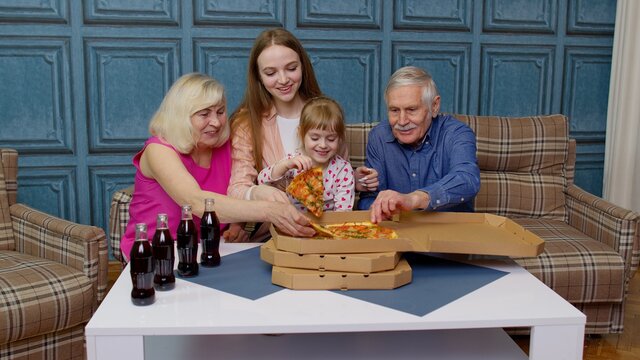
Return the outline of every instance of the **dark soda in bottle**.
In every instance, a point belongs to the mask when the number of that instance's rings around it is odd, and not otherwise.
[[[219,252],[219,246],[221,233],[220,230],[220,223],[216,213],[214,210],[214,199],[208,198],[205,201],[205,209],[201,219],[200,232],[200,241],[202,249],[200,264],[205,267],[214,267],[220,265],[221,258]]]
[[[155,291],[153,286],[154,270],[154,264],[151,245],[148,240],[147,231],[147,226],[144,222],[136,225],[135,241],[130,254],[130,271],[133,287],[131,294],[131,300],[134,305],[149,305],[155,302]]]
[[[199,270],[197,261],[198,239],[198,234],[192,218],[192,210],[191,205],[182,205],[181,218],[179,223],[176,236],[179,261],[177,270],[180,277],[189,277],[196,276]]]
[[[168,218],[167,214],[162,213],[157,215],[157,224],[155,233],[152,242],[153,255],[155,264],[155,268],[154,285],[157,290],[161,291],[170,290],[175,287],[175,276],[173,270],[175,260],[174,245],[174,241],[170,233],[168,226]]]

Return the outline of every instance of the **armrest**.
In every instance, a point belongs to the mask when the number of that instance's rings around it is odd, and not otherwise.
[[[111,201],[109,217],[109,236],[112,255],[124,266],[127,262],[121,252],[120,245],[122,236],[125,232],[127,224],[129,220],[129,207],[132,197],[133,186],[128,187],[117,191],[113,193]]]
[[[569,185],[567,189],[566,198],[568,217],[568,224],[596,240],[612,247],[621,255],[625,263],[625,272],[628,280],[634,275],[637,269],[640,258],[640,214],[622,208],[594,195],[589,193],[574,185]]]
[[[11,206],[10,211],[16,246],[16,251],[61,263],[83,272],[94,284],[98,303],[105,297],[107,285],[108,259],[106,236],[102,229],[94,226],[78,224],[52,216],[18,203]]]

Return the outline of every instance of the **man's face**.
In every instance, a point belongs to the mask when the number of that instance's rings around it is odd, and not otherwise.
[[[431,109],[422,102],[423,87],[418,85],[408,85],[392,88],[387,95],[387,105],[389,121],[392,128],[392,132],[395,137],[400,143],[414,146],[418,145],[424,137],[430,126],[432,121],[432,114],[437,112],[436,107],[439,111],[439,95],[434,99],[434,103]]]

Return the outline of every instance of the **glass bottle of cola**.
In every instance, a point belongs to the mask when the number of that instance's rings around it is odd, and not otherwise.
[[[220,235],[221,237],[220,223],[216,213],[214,210],[214,199],[208,198],[205,201],[205,209],[201,219],[200,232],[200,241],[202,249],[200,264],[205,267],[214,267],[220,265],[221,258],[219,253]]]
[[[178,269],[178,276],[187,277],[197,276],[199,269],[197,260],[198,242],[198,234],[192,218],[192,210],[191,205],[182,205],[181,218],[179,223],[176,236],[179,261],[177,271]]]
[[[152,240],[153,256],[155,264],[155,268],[154,285],[157,290],[161,291],[170,290],[175,287],[175,277],[173,269],[175,260],[174,245],[174,241],[168,227],[168,215],[163,213],[157,214],[157,221],[156,230]]]
[[[151,245],[148,240],[147,231],[147,225],[144,223],[138,223],[136,227],[135,241],[130,253],[130,271],[133,287],[131,294],[131,300],[134,305],[149,305],[155,302],[155,291],[153,286],[154,270],[154,264]]]

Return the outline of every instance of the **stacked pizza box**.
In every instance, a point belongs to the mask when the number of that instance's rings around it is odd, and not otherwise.
[[[302,254],[277,248],[277,242],[272,239],[261,246],[261,259],[272,265],[272,283],[291,289],[304,290],[338,290],[361,289],[393,289],[411,282],[412,272],[408,263],[404,260],[399,252],[346,253],[342,254],[336,253],[306,253]]]

